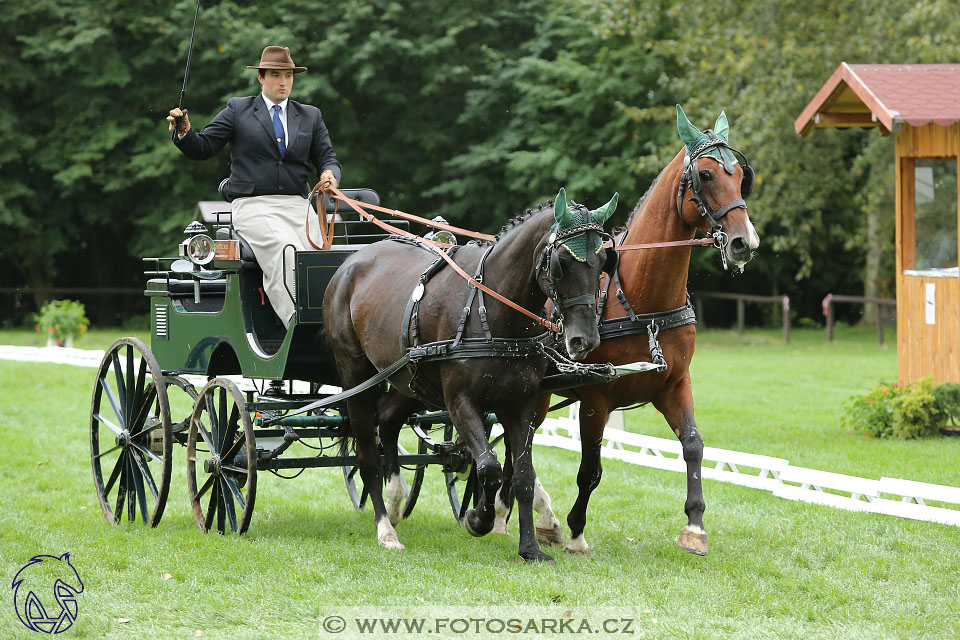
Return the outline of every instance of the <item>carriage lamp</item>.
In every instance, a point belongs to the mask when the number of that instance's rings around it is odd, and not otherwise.
[[[193,221],[184,229],[184,233],[189,237],[180,244],[179,251],[179,256],[189,259],[194,265],[205,265],[209,263],[214,259],[215,253],[215,245],[212,239],[207,235],[207,229],[203,224],[198,221]]]
[[[189,260],[195,264],[200,265],[205,265],[209,263],[214,259],[215,253],[215,245],[213,240],[208,236],[204,234],[199,234],[193,236],[186,241],[186,254]]]

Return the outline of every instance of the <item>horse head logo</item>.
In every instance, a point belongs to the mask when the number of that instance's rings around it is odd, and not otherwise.
[[[84,586],[77,571],[70,562],[69,552],[60,556],[40,555],[34,557],[18,571],[12,582],[16,612],[22,624],[32,631],[49,634],[60,633],[71,627],[76,618],[78,611],[76,596],[84,591]],[[56,607],[51,603],[50,592]],[[46,606],[41,598],[46,599]]]

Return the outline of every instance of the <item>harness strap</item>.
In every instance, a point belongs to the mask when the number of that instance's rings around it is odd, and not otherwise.
[[[486,310],[483,303],[482,294],[478,288],[471,288],[467,301],[464,307],[459,320],[457,332],[453,342],[454,346],[459,345],[461,341],[465,328],[474,300],[479,292],[480,297],[478,310],[486,339],[490,340],[492,337],[486,317]],[[492,245],[484,252],[479,261],[474,278],[477,282],[482,281],[482,277],[484,265],[486,259],[492,249]]]
[[[735,208],[742,208],[747,209],[747,203],[742,199],[735,199],[715,212],[715,217],[718,219],[723,217],[727,213],[731,210]]]
[[[525,315],[543,327],[556,333],[560,333],[560,326],[531,312],[486,286],[476,281],[470,276],[446,254],[439,244],[422,238],[381,221],[374,216],[361,209],[356,201],[346,196],[336,187],[331,187],[339,199],[345,202],[364,218],[391,233],[412,239],[437,253],[460,275],[472,286],[476,287],[511,308]]]
[[[410,350],[402,357],[369,379],[349,389],[310,404],[288,413],[284,416],[279,416],[271,420],[263,420],[263,427],[269,426],[274,421],[286,417],[296,416],[313,410],[330,406],[371,388],[375,386],[404,367],[414,359]]]
[[[689,301],[683,307],[661,312],[634,315],[634,318],[624,317],[604,320],[600,322],[598,329],[600,334],[601,341],[621,337],[643,334],[647,334],[651,322],[659,330],[665,330],[696,323],[696,315],[692,305]]]
[[[617,268],[614,272],[613,280],[615,287],[615,294],[621,306],[628,315],[629,319],[632,321],[637,321],[637,316],[627,300],[625,295],[622,290],[622,286],[619,277],[619,269]]]
[[[697,239],[674,241],[669,241],[650,243],[623,245],[617,246],[616,250],[620,252],[626,251],[646,249],[685,246],[703,246],[715,244],[715,239],[711,238],[699,238]]]

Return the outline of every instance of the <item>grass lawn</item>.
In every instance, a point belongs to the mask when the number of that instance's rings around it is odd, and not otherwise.
[[[208,638],[317,638],[318,614],[358,605],[637,607],[636,637],[677,638],[950,638],[959,637],[960,528],[788,502],[761,491],[704,480],[711,553],[706,559],[682,553],[674,544],[685,519],[683,475],[605,460],[603,481],[592,499],[587,537],[594,549],[588,558],[555,552],[556,566],[527,566],[518,561],[515,521],[509,537],[471,538],[450,514],[438,469],[430,469],[416,511],[397,530],[408,551],[395,554],[378,549],[370,515],[352,510],[338,470],[310,470],[289,483],[264,473],[259,477],[256,513],[245,537],[205,535],[197,531],[187,503],[184,450],[175,449],[173,484],[163,520],[156,530],[134,525],[111,526],[102,518],[91,480],[87,423],[94,370],[60,365],[0,361],[0,439],[6,448],[0,468],[0,576],[10,580],[32,555],[69,552],[85,586],[76,623],[64,637]],[[822,331],[794,331],[792,344],[784,345],[776,332],[702,332],[692,367],[698,422],[707,445],[788,458],[793,464],[874,478],[887,475],[960,486],[960,441],[943,438],[905,443],[868,439],[840,427],[844,399],[896,374],[896,349],[892,337],[880,348],[871,332],[847,329],[828,345]],[[577,453],[537,447],[534,461],[562,519],[576,497]],[[669,438],[663,419],[650,407],[628,413],[627,428]],[[20,625],[8,598],[0,614],[0,636],[19,638],[36,637]],[[78,348],[105,348],[119,332],[92,332]],[[32,334],[0,331],[0,344],[31,344]]]

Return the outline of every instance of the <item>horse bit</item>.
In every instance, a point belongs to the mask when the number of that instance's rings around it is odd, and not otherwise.
[[[716,241],[715,246],[721,250],[721,257],[724,270],[728,269],[727,256],[723,249],[727,242],[727,236],[722,229],[721,219],[731,210],[737,208],[747,209],[745,199],[751,194],[754,184],[755,174],[746,157],[742,152],[734,148],[708,128],[703,132],[710,137],[691,152],[686,150],[683,162],[684,168],[678,188],[677,197],[677,212],[681,219],[682,197],[687,187],[691,188],[693,195],[689,200],[695,203],[701,216],[709,219],[710,223],[709,233]],[[717,210],[713,209],[703,194],[698,165],[698,160],[715,147],[721,157],[724,170],[731,175],[735,172],[734,165],[737,161],[733,154],[739,155],[742,161],[743,177],[741,185],[741,198],[735,199]]]

